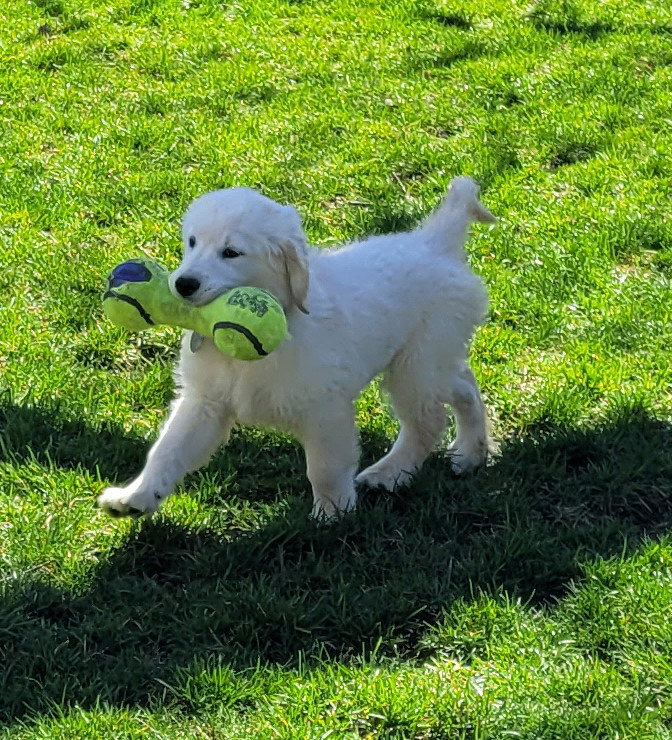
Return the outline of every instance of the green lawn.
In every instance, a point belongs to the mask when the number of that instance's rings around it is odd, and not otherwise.
[[[359,0],[107,0],[9,0],[0,10],[0,738],[181,738],[656,739],[672,738],[672,12],[667,0],[490,0]],[[173,267],[180,256],[179,219],[190,200],[209,189],[243,183],[300,209],[310,241],[319,245],[412,226],[437,204],[454,174],[470,174],[483,184],[482,199],[501,220],[493,230],[478,226],[468,246],[471,263],[491,289],[491,316],[474,341],[473,361],[502,451],[484,471],[459,481],[438,452],[407,491],[365,494],[357,512],[332,527],[309,522],[310,496],[300,449],[291,439],[265,430],[244,430],[151,521],[113,521],[94,509],[96,494],[137,472],[171,395],[177,333],[169,329],[129,337],[102,317],[99,295],[110,266],[141,251]],[[375,384],[358,404],[364,462],[382,454],[397,426]]]

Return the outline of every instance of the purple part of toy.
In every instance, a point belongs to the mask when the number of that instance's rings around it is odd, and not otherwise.
[[[130,260],[115,267],[108,278],[108,284],[110,288],[117,287],[125,283],[132,282],[146,282],[152,279],[152,274],[148,268],[140,262],[135,260]]]

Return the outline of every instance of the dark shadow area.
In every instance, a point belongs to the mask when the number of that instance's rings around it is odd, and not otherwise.
[[[23,406],[15,404],[0,395],[0,463],[27,460],[34,460],[43,465],[54,465],[68,469],[83,468],[93,473],[99,471],[103,478],[123,480],[133,475],[144,461],[150,443],[139,436],[134,436],[118,425],[108,421],[94,427],[81,420],[70,420],[63,417],[58,406]]]
[[[35,5],[39,8],[46,14],[54,17],[63,15],[65,11],[64,3],[60,0],[35,0]]]
[[[672,36],[672,24],[655,24],[651,24],[646,26],[646,27],[652,34],[657,35],[668,36]]]
[[[598,150],[597,145],[591,142],[586,142],[582,143],[571,143],[558,148],[555,154],[548,163],[548,168],[554,171],[564,166],[571,165],[587,161],[596,155]]]
[[[406,210],[401,207],[397,210],[389,209],[385,211],[378,211],[373,213],[367,225],[365,230],[367,234],[375,235],[395,233],[410,231],[418,227],[419,217],[417,213]]]
[[[464,61],[474,61],[492,54],[485,45],[472,39],[467,39],[452,45],[437,53],[414,53],[408,57],[407,68],[410,73],[416,73],[420,71],[447,69]]]
[[[573,35],[583,37],[589,41],[595,41],[608,34],[629,34],[647,32],[657,35],[672,35],[672,28],[671,24],[642,23],[617,25],[597,19],[589,19],[581,18],[575,8],[566,13],[558,12],[551,12],[541,7],[532,10],[527,17],[537,29],[561,36]]]
[[[99,700],[117,706],[145,706],[161,697],[179,669],[212,657],[236,670],[260,664],[289,665],[321,654],[344,660],[376,648],[408,657],[427,630],[456,599],[472,599],[476,593],[503,594],[551,607],[581,572],[581,563],[596,557],[617,556],[672,527],[672,425],[632,410],[595,429],[576,431],[543,420],[521,438],[510,440],[490,466],[468,480],[455,480],[445,457],[434,455],[411,488],[394,493],[369,492],[362,494],[359,510],[335,525],[322,527],[306,519],[307,501],[293,495],[283,516],[256,530],[194,528],[162,518],[137,524],[123,545],[105,555],[75,590],[61,590],[26,575],[15,586],[5,586],[0,606],[0,720],[7,721],[51,711],[54,704],[90,708]],[[75,446],[86,450],[101,432],[66,424],[59,429],[62,447],[51,446],[51,459],[72,466]],[[49,420],[32,417],[33,438],[9,441],[15,455],[49,440]],[[107,430],[112,442],[137,460],[145,445]],[[364,432],[365,458],[381,443],[371,432]],[[272,468],[275,451],[264,450],[262,437],[255,452]],[[92,465],[87,451],[78,464]],[[277,455],[288,456],[281,443]]]
[[[537,29],[557,34],[564,35],[572,34],[582,36],[589,40],[594,41],[605,34],[613,33],[616,29],[612,24],[597,21],[583,21],[571,18],[562,19],[558,19],[542,14],[535,15],[533,12],[530,16],[530,18]]]
[[[446,12],[442,12],[437,9],[433,8],[424,11],[419,15],[424,19],[432,21],[442,26],[456,28],[462,30],[470,30],[472,27],[472,22],[465,14]]]

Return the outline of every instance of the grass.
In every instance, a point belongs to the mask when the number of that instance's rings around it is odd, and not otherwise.
[[[400,2],[153,0],[37,0],[0,8],[0,291],[0,738],[465,738],[638,738],[672,738],[672,362],[672,220],[672,15],[666,1],[539,0],[535,3],[410,0]],[[489,467],[467,480],[456,480],[437,453],[407,491],[365,496],[357,513],[328,528],[311,523],[301,453],[293,440],[264,430],[242,430],[151,522],[110,521],[95,511],[94,499],[104,486],[137,472],[169,400],[177,334],[169,329],[130,337],[101,317],[100,292],[108,268],[139,250],[174,266],[180,257],[179,220],[189,200],[209,189],[246,183],[299,208],[312,243],[331,244],[367,233],[411,227],[439,201],[451,176],[469,173],[483,183],[483,200],[501,218],[494,231],[478,227],[468,246],[471,262],[491,289],[491,317],[475,338],[472,357],[502,450]],[[395,436],[395,422],[375,384],[358,403],[364,462],[379,456]]]

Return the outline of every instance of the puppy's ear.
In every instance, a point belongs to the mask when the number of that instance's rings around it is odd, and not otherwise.
[[[305,306],[309,284],[309,272],[305,240],[301,239],[288,239],[279,242],[280,257],[285,274],[290,295],[297,307],[305,314],[309,313]]]
[[[309,313],[305,306],[309,284],[309,273],[307,248],[300,218],[296,210],[290,206],[283,206],[283,214],[286,220],[284,224],[284,233],[278,236],[275,241],[277,251],[276,256],[279,271],[284,272],[289,293],[296,306],[305,314]]]

